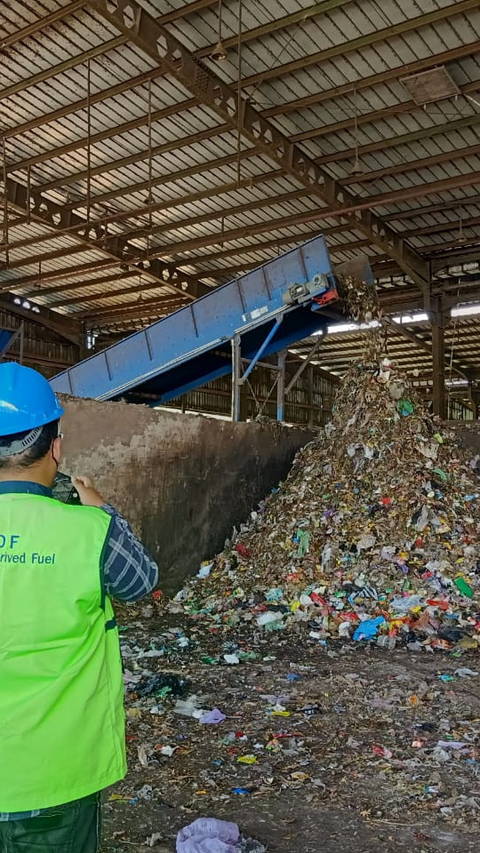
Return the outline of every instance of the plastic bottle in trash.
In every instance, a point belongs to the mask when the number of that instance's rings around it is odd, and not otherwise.
[[[386,635],[380,635],[377,640],[377,645],[382,648],[390,649],[394,649],[396,645],[396,638],[392,636]]]

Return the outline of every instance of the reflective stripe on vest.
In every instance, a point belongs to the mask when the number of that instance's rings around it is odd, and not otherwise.
[[[72,801],[104,788],[124,777],[126,771],[122,673],[119,644],[112,605],[102,590],[101,562],[111,520],[110,516],[100,509],[65,505],[50,498],[27,494],[0,494],[0,812],[25,811],[50,807]]]

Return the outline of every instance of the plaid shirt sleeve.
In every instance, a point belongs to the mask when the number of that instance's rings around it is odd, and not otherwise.
[[[158,581],[158,566],[150,557],[141,543],[134,534],[126,519],[109,504],[104,504],[102,509],[113,517],[106,546],[104,563],[103,567],[105,587],[108,594],[121,601],[135,601],[141,599],[154,589]]]

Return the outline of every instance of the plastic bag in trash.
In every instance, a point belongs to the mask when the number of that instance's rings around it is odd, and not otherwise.
[[[242,837],[237,824],[212,818],[200,818],[178,832],[176,843],[176,853],[266,853],[266,848],[259,842],[253,839]]]
[[[354,633],[353,638],[355,641],[364,640],[369,640],[375,637],[381,624],[385,622],[385,617],[378,617],[374,619],[367,619],[362,621]]]
[[[240,847],[240,831],[237,824],[212,818],[200,818],[178,832],[176,843],[176,853],[239,853]]]

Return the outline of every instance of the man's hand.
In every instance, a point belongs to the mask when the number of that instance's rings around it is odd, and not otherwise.
[[[100,508],[107,502],[105,500],[96,489],[91,478],[87,476],[72,477],[72,483],[78,492],[82,505]]]

